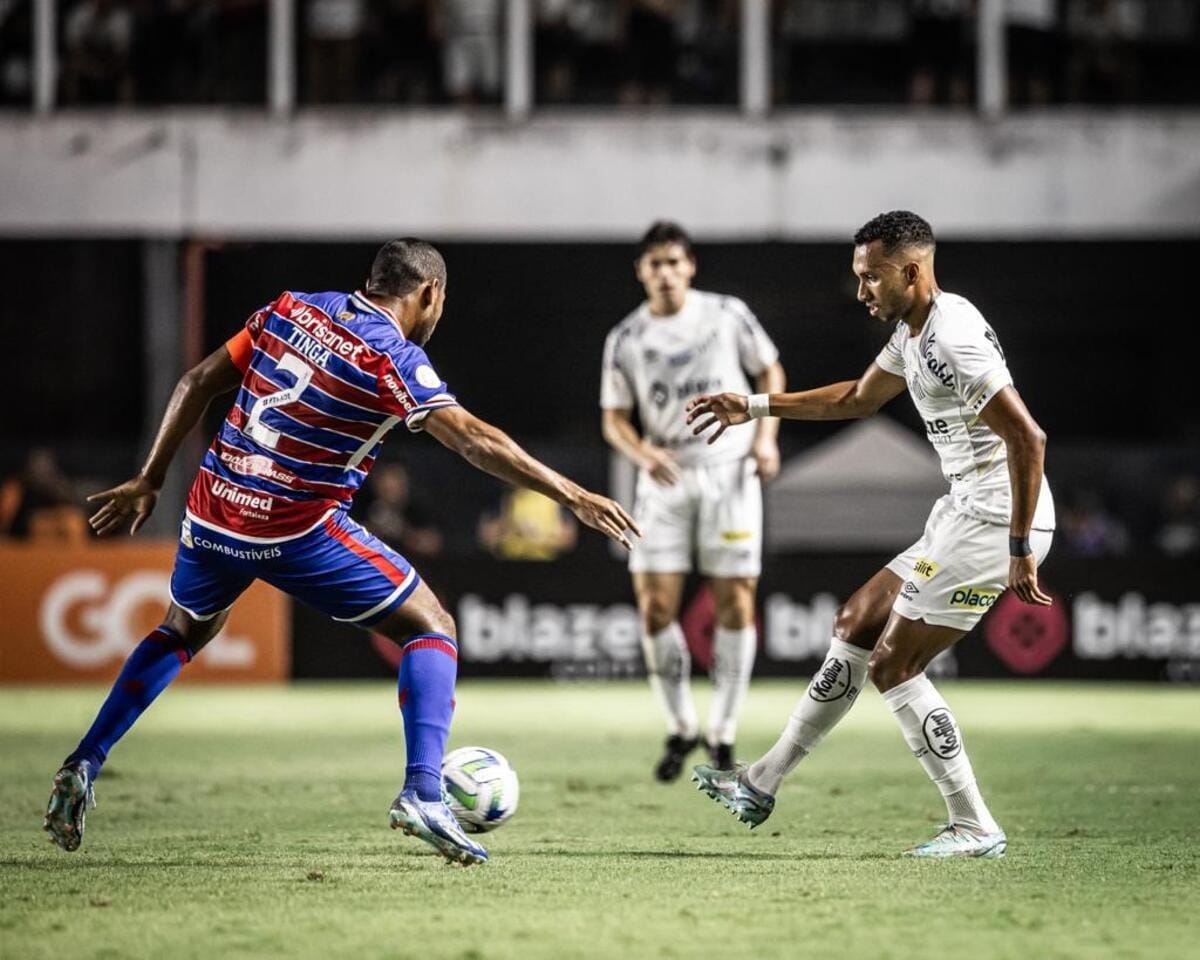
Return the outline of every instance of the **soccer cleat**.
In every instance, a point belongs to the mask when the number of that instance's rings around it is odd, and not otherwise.
[[[719,769],[706,765],[694,766],[692,781],[713,800],[719,802],[737,818],[752,829],[764,822],[774,810],[775,798],[751,785],[746,778],[747,764],[739,763],[732,769]]]
[[[680,776],[687,754],[697,747],[699,743],[699,737],[686,738],[679,735],[670,735],[664,743],[664,752],[654,770],[654,777],[661,782],[670,782],[675,780]]]
[[[55,775],[52,792],[43,823],[43,829],[49,833],[52,841],[65,851],[76,851],[83,840],[87,808],[96,806],[90,766],[86,760],[62,766]]]
[[[714,745],[710,744],[708,747],[710,758],[710,766],[717,770],[730,770],[734,768],[735,764],[733,752],[734,748],[733,744],[720,744]]]
[[[999,859],[1005,855],[1007,843],[1006,836],[1002,831],[994,833],[976,833],[961,826],[946,823],[933,838],[903,852],[905,857],[933,859],[966,858]]]
[[[433,801],[421,801],[414,790],[404,790],[395,799],[390,810],[390,824],[393,829],[400,829],[407,835],[414,836],[433,846],[449,862],[468,866],[488,861],[488,853],[486,849],[468,838],[443,800]]]

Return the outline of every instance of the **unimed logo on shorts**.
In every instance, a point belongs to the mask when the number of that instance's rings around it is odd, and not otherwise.
[[[962,743],[955,720],[948,709],[939,707],[931,711],[924,720],[922,727],[925,740],[931,752],[943,759],[951,759],[961,751]]]

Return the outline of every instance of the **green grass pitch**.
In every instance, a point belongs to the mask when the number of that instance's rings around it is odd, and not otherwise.
[[[387,808],[399,785],[404,753],[393,688],[380,684],[175,689],[165,694],[115,752],[101,781],[82,850],[68,855],[48,843],[39,826],[53,771],[90,720],[103,691],[6,689],[0,695],[0,953],[4,958],[255,957],[728,957],[898,958],[1197,957],[1200,951],[1200,695],[1194,690],[1141,686],[945,683],[985,793],[1009,835],[1009,856],[997,862],[910,863],[896,853],[935,830],[944,808],[877,695],[868,691],[847,720],[784,786],[772,820],[752,834],[685,781],[663,787],[649,778],[661,734],[655,706],[644,686],[463,682],[450,746],[482,744],[506,753],[522,776],[523,798],[516,818],[486,839],[493,861],[470,871],[445,865],[417,841],[387,829]],[[755,684],[742,723],[741,754],[755,756],[772,741],[802,689],[800,682]]]

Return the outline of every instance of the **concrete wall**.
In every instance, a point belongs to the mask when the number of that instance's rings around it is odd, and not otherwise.
[[[402,231],[442,237],[628,239],[653,216],[677,216],[705,239],[843,240],[860,222],[883,209],[906,206],[924,213],[943,236],[968,238],[1200,236],[1200,113],[1047,112],[988,124],[969,115],[878,112],[803,112],[754,123],[726,113],[676,111],[669,114],[549,113],[516,125],[488,113],[362,111],[303,114],[290,122],[271,120],[260,112],[60,113],[47,118],[0,116],[0,236],[191,235],[250,238],[373,238]]]

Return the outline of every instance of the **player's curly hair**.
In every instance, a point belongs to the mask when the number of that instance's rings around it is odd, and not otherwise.
[[[933,232],[929,223],[917,214],[903,209],[880,214],[863,225],[854,235],[854,244],[858,246],[878,240],[882,242],[883,253],[890,254],[898,249],[916,246],[932,248],[936,246]]]
[[[368,281],[367,294],[403,297],[428,280],[438,280],[444,287],[446,280],[446,265],[440,252],[430,243],[416,238],[409,237],[394,239],[386,243],[377,253],[372,264]]]
[[[658,220],[653,223],[639,241],[637,256],[638,260],[652,248],[666,244],[679,244],[689,258],[694,258],[692,238],[685,228],[676,222],[667,220]]]

